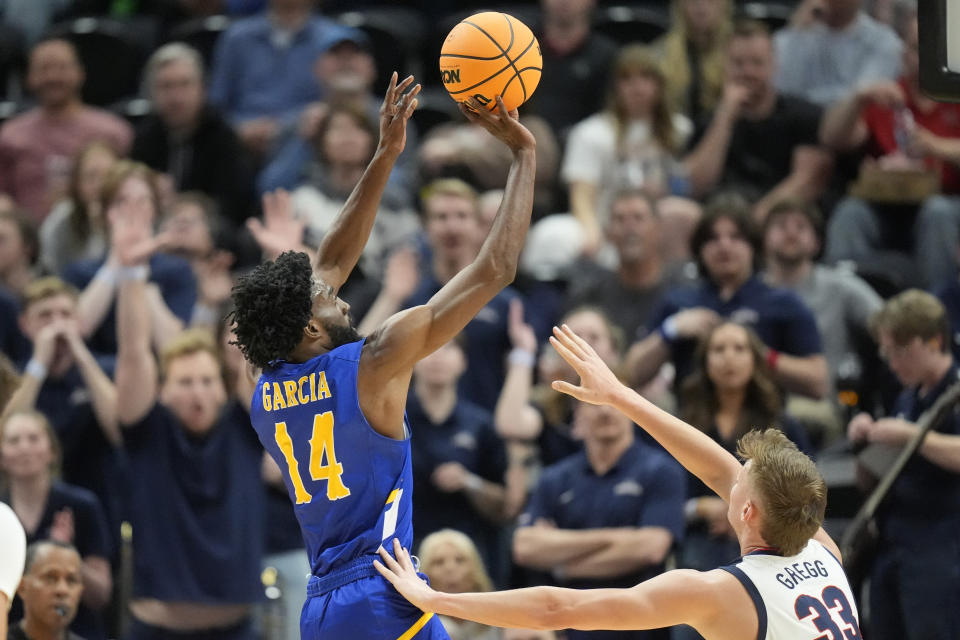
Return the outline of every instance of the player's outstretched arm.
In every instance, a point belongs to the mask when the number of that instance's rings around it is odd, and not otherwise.
[[[397,85],[398,76],[394,71],[380,110],[380,137],[374,157],[321,242],[314,267],[317,276],[338,291],[358,261],[369,237],[380,203],[381,197],[395,163],[404,148],[406,140],[406,125],[418,102],[416,97],[422,87],[418,84],[408,91],[414,81],[413,76],[409,76]]]
[[[729,501],[730,491],[742,466],[737,459],[704,433],[659,408],[622,383],[589,345],[565,324],[562,328],[554,328],[554,335],[550,339],[551,343],[564,360],[574,368],[580,377],[580,386],[561,381],[553,381],[553,388],[585,402],[612,406],[641,426],[689,471],[695,475],[725,501]]]
[[[408,553],[395,538],[394,549],[395,560],[384,548],[379,549],[382,562],[375,561],[375,567],[404,597],[421,610],[473,621],[490,626],[513,628],[601,630],[644,630],[687,623],[703,631],[705,623],[712,622],[730,603],[731,597],[724,604],[718,594],[722,587],[735,597],[739,595],[730,580],[716,572],[703,573],[691,570],[670,571],[629,589],[604,589],[582,590],[551,587],[537,587],[496,592],[448,594],[434,591],[416,573]]]
[[[491,113],[478,105],[476,113],[461,104],[461,109],[469,119],[480,124],[510,148],[513,158],[500,208],[491,230],[476,259],[448,282],[426,304],[396,313],[368,338],[361,358],[358,382],[362,409],[372,425],[387,424],[388,435],[402,428],[403,402],[396,399],[405,399],[413,365],[457,335],[477,313],[515,277],[532,210],[535,170],[535,138],[519,121],[516,110],[508,112],[498,96],[498,114]]]

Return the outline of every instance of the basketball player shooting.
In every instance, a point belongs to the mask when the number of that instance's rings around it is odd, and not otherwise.
[[[412,482],[410,436],[405,417],[405,404],[414,364],[453,338],[499,291],[513,280],[531,216],[535,169],[535,139],[519,122],[516,110],[508,112],[498,97],[498,110],[491,114],[472,98],[471,110],[460,104],[462,113],[511,148],[512,161],[501,206],[488,236],[474,262],[455,276],[427,304],[398,312],[364,340],[350,322],[349,306],[336,295],[362,252],[393,162],[404,146],[403,127],[415,107],[416,87],[401,98],[412,78],[397,86],[395,74],[382,111],[380,148],[320,246],[313,266],[305,253],[288,252],[260,266],[239,281],[233,293],[235,329],[238,345],[248,361],[262,370],[252,402],[251,419],[263,445],[280,466],[304,537],[313,570],[301,619],[302,638],[436,639],[449,637],[432,613],[423,613],[398,596],[372,565],[378,548],[394,539],[407,548],[412,542]]]
[[[557,380],[552,387],[583,402],[612,406],[640,425],[690,471],[711,488],[729,505],[728,518],[740,543],[742,558],[734,564],[710,571],[672,570],[629,589],[578,590],[543,587],[488,593],[446,594],[434,591],[414,573],[408,553],[395,541],[395,559],[381,550],[377,570],[419,609],[494,626],[546,629],[615,630],[652,629],[688,623],[708,640],[778,639],[812,640],[826,637],[860,640],[858,613],[840,562],[839,548],[821,528],[826,504],[826,487],[813,462],[778,430],[752,431],[740,440],[738,453],[746,462],[742,464],[704,433],[665,412],[622,384],[584,340],[565,326],[555,330],[550,343],[581,377],[579,386]]]

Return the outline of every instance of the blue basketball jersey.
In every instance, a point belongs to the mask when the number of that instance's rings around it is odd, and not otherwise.
[[[368,423],[359,406],[357,387],[358,366],[363,340],[340,347],[300,364],[282,362],[261,375],[252,402],[251,419],[262,444],[280,467],[301,528],[314,575],[323,576],[356,559],[374,554],[381,544],[392,550],[392,538],[396,536],[407,549],[412,546],[412,477],[409,439],[399,441],[379,434]]]

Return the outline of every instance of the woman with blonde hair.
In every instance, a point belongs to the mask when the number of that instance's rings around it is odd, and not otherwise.
[[[432,586],[437,590],[449,593],[486,592],[493,590],[492,582],[484,566],[477,548],[470,538],[463,533],[453,529],[443,529],[430,534],[421,542],[418,553],[421,563],[421,570],[429,579]],[[452,640],[500,640],[501,634],[499,629],[440,615],[440,620]]]
[[[677,157],[693,127],[686,117],[672,112],[667,102],[665,74],[651,51],[643,45],[629,45],[620,50],[611,75],[611,87],[605,110],[591,116],[574,126],[569,135],[561,173],[568,186],[571,213],[584,225],[586,251],[593,253],[600,248],[603,228],[614,194],[625,189],[641,189],[654,198],[670,195],[687,195],[686,178]]]
[[[672,0],[672,28],[652,45],[663,67],[667,80],[666,92],[669,105],[675,110],[686,115],[695,121],[703,114],[711,112],[718,103],[722,92],[724,77],[724,47],[732,31],[732,0]]]

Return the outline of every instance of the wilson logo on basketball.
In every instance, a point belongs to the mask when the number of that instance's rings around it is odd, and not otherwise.
[[[460,69],[445,69],[441,71],[442,80],[443,84],[458,83],[461,81],[460,76]]]

